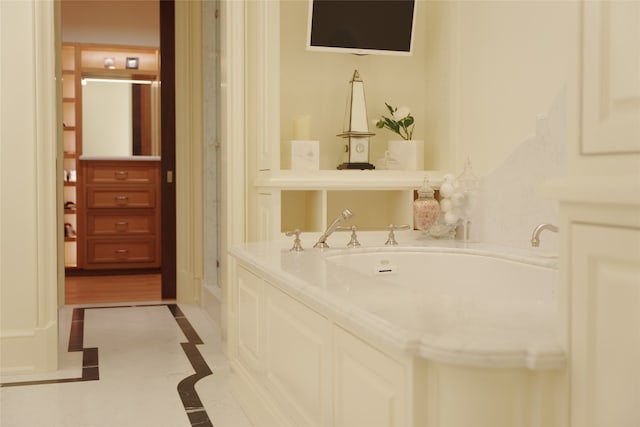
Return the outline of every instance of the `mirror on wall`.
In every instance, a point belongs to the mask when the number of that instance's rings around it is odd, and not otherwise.
[[[107,78],[94,78],[87,76],[82,79],[82,119],[83,155],[112,157],[145,156],[160,156],[160,92],[159,83],[155,80],[146,80]]]

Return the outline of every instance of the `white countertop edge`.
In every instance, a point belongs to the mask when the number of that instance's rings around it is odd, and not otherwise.
[[[87,155],[82,155],[78,157],[80,160],[101,161],[160,161],[162,157],[158,156],[145,156],[141,155],[131,156],[109,156]]]
[[[327,190],[373,188],[380,189],[410,189],[419,188],[422,184],[425,176],[429,177],[432,186],[438,188],[445,174],[441,171],[428,171],[424,170],[418,171],[376,170],[322,170],[312,171],[280,170],[278,171],[266,171],[258,175],[254,183],[257,188],[296,189],[308,189]]]
[[[566,363],[566,358],[564,353],[559,347],[542,352],[533,352],[526,350],[519,350],[514,347],[514,351],[487,352],[471,351],[464,349],[453,349],[442,347],[437,347],[427,342],[422,342],[419,347],[419,352],[420,356],[433,361],[470,367],[489,368],[526,368],[530,370],[538,370],[559,369],[564,367]]]
[[[230,248],[229,252],[239,260],[241,264],[268,275],[267,281],[300,300],[311,308],[329,316],[340,325],[349,329],[353,328],[354,332],[362,333],[365,337],[387,345],[401,352],[438,362],[457,365],[490,368],[518,367],[533,370],[558,369],[565,366],[566,357],[561,348],[550,343],[547,350],[532,350],[515,343],[511,349],[502,348],[500,351],[464,349],[464,343],[459,342],[460,346],[438,345],[436,337],[423,336],[396,326],[354,304],[344,300],[280,269],[273,268],[243,249],[242,245]],[[407,250],[408,248],[384,248],[380,250]],[[481,251],[477,248],[474,252]]]

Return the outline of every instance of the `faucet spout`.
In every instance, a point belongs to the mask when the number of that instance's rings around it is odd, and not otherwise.
[[[322,234],[314,246],[314,248],[327,248],[329,247],[326,241],[331,234],[337,229],[339,225],[343,220],[348,221],[353,215],[351,211],[346,208],[329,226],[326,231]]]
[[[532,247],[539,247],[540,241],[540,237],[541,232],[545,230],[549,230],[554,232],[558,232],[559,228],[553,224],[543,223],[544,224],[539,224],[534,230],[532,234],[531,243]]]

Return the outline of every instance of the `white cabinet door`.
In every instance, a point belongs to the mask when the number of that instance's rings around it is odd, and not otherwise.
[[[572,423],[573,427],[640,427],[640,230],[630,228],[575,224],[570,228],[573,238],[571,246],[571,300],[572,318],[571,357]]]
[[[247,270],[239,266],[237,274],[237,299],[238,303],[237,312],[237,325],[238,359],[246,368],[255,373],[259,373],[263,370],[264,352],[264,335],[263,331],[264,315],[264,281],[260,278]]]
[[[583,80],[582,123],[582,152],[586,154],[640,153],[640,1],[585,1],[583,5],[583,62],[582,66]]]
[[[267,285],[265,309],[266,313],[266,383],[271,395],[279,404],[294,426],[318,426],[329,425],[330,341],[330,325],[327,319],[274,287]]]
[[[334,427],[345,427],[410,426],[411,422],[408,412],[409,403],[407,394],[408,370],[402,363],[383,353],[339,327],[334,327]]]

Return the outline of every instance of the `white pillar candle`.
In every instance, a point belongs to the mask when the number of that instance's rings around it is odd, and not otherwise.
[[[311,136],[310,130],[311,126],[311,120],[309,115],[304,115],[302,116],[298,116],[294,119],[293,128],[293,140],[310,140]]]

